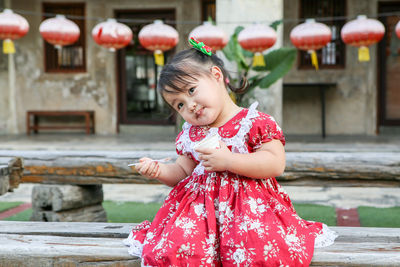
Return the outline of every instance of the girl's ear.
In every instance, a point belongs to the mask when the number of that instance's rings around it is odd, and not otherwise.
[[[216,78],[218,82],[222,81],[223,79],[223,74],[220,68],[216,66],[212,66],[214,67],[211,67],[211,72],[212,76]]]

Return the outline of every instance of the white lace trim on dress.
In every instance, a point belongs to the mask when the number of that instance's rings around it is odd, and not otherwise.
[[[127,238],[122,241],[124,245],[128,246],[129,247],[128,252],[130,255],[138,257],[142,257],[143,246],[144,246],[140,241],[133,239],[133,233],[131,232]]]
[[[333,244],[335,239],[338,237],[338,234],[334,231],[328,228],[329,227],[325,224],[323,224],[323,226],[322,233],[317,235],[315,241],[314,248],[320,248],[329,246]]]
[[[144,260],[142,257],[143,249],[144,245],[137,240],[133,239],[133,233],[131,232],[127,238],[122,241],[124,245],[128,246],[128,252],[131,256],[135,256],[141,258],[141,267],[150,267],[152,266],[147,266],[144,264]]]
[[[254,102],[249,108],[246,117],[242,118],[240,122],[240,128],[234,136],[230,138],[222,138],[218,133],[219,128],[215,127],[210,129],[206,136],[214,135],[216,134],[219,138],[221,140],[225,142],[227,146],[232,146],[232,152],[244,154],[248,152],[246,145],[245,137],[250,130],[252,126],[252,119],[258,116],[258,112],[256,109],[258,105],[258,102]],[[192,125],[186,122],[185,122],[183,126],[183,133],[180,138],[179,142],[181,142],[180,147],[183,153],[191,153],[199,162],[199,154],[194,149],[194,145],[198,142],[192,142],[189,135],[190,129]],[[201,175],[205,173],[205,169],[201,162],[200,162],[193,171],[194,174]]]

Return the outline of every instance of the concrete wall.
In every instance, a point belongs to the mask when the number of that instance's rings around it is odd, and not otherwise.
[[[53,74],[44,72],[43,42],[38,30],[41,19],[41,15],[23,15],[30,22],[30,31],[25,37],[15,42],[17,51],[15,58],[17,74],[16,93],[18,133],[25,133],[25,115],[27,109],[92,109],[96,111],[96,132],[100,134],[112,134],[116,132],[117,115],[116,74],[116,56],[95,44],[92,39],[90,33],[97,21],[93,20],[86,20],[86,50],[87,72],[76,74]],[[297,70],[297,64],[283,80],[288,83],[335,82],[338,88],[327,91],[326,123],[328,135],[348,134],[353,135],[374,135],[376,131],[377,111],[377,45],[370,46],[371,61],[367,63],[359,63],[357,59],[357,49],[346,45],[346,67],[342,69],[320,70]],[[289,90],[282,93],[282,80],[267,90],[256,89],[255,95],[260,104],[259,109],[274,116],[283,127],[286,134],[321,134],[320,102],[318,92]],[[236,26],[259,21],[267,23],[280,19],[299,18],[299,0],[217,0],[217,23],[230,35]],[[116,0],[112,1],[100,0],[68,0],[72,2],[86,2],[86,17],[112,17],[115,9],[143,9],[176,8],[176,20],[200,21],[201,13],[199,0]],[[0,54],[0,134],[9,133],[8,72],[8,60],[6,55]],[[354,16],[361,14],[373,14],[377,12],[378,0],[347,0],[347,16]],[[0,4],[9,5],[14,9],[25,10],[41,14],[42,0],[30,0],[31,5],[26,5],[26,0],[0,0]],[[298,23],[292,22],[279,27],[277,43],[273,49],[281,45],[292,46],[289,39],[290,30]],[[187,35],[195,26],[191,24],[178,24],[177,27],[181,40],[185,40]],[[179,50],[187,47],[186,42],[181,42],[177,45]],[[46,2],[67,2],[64,0],[46,0]],[[228,69],[235,71],[233,65],[228,65]]]
[[[39,109],[54,110],[87,109],[96,110],[96,134],[111,134],[116,133],[117,113],[117,98],[116,55],[94,43],[91,36],[91,30],[98,22],[92,19],[86,21],[86,63],[87,71],[82,73],[67,74],[44,73],[43,42],[38,29],[42,19],[41,13],[42,9],[42,1],[36,0],[30,0],[30,4],[26,5],[26,0],[12,0],[10,8],[17,10],[24,10],[37,14],[23,15],[28,21],[30,25],[30,30],[26,36],[15,42],[17,51],[14,56],[16,64],[17,82],[16,81],[17,125],[18,133],[25,133],[25,115],[27,110],[35,110]],[[71,0],[67,2],[86,2],[86,14],[88,18],[98,17],[102,18],[113,17],[115,9],[147,9],[176,8],[176,20],[193,21],[200,21],[201,14],[200,1],[172,0],[149,0],[145,1],[137,0]],[[9,107],[7,102],[9,90],[8,83],[7,59],[6,55],[0,55],[0,118],[0,134],[10,133],[6,122],[10,116]],[[181,35],[179,39],[184,40],[194,25],[178,24],[177,29]],[[56,2],[65,3],[65,0],[46,0],[46,2]],[[186,42],[180,42],[177,49],[182,49]]]
[[[275,21],[283,18],[283,0],[260,0],[256,1],[242,0],[217,0],[217,11],[217,24],[222,28],[230,35],[233,33],[235,28],[240,25],[244,27],[255,22],[261,22],[269,24]],[[250,103],[257,100],[260,104],[258,109],[274,116],[278,123],[282,123],[282,81],[280,80],[266,90],[257,88],[254,92],[254,96],[250,101]],[[278,29],[278,38],[276,44],[270,49],[272,50],[281,46],[283,39],[283,28],[281,25]],[[228,64],[228,68],[234,76],[236,70],[234,66]]]
[[[284,79],[285,83],[309,83],[328,82],[337,83],[337,88],[328,90],[326,96],[327,101],[326,112],[326,130],[328,135],[374,135],[376,131],[377,113],[377,45],[371,45],[370,49],[371,61],[360,63],[357,58],[357,49],[346,45],[346,60],[344,69],[318,70],[298,70],[296,65]],[[320,101],[318,92],[293,90],[284,91],[283,110],[284,132],[291,134],[321,134],[321,122]],[[355,16],[361,14],[377,14],[378,0],[347,0],[347,16]],[[284,0],[284,17],[297,19],[299,15],[299,1]],[[284,45],[291,46],[289,37],[291,29],[298,23],[285,23],[284,36]]]
[[[7,71],[8,59],[7,55],[6,55],[2,53],[2,49],[1,47],[0,56],[0,134],[6,133],[7,131],[7,121],[8,111],[8,94],[4,96],[4,92],[7,87]],[[1,9],[5,8],[5,2],[4,0],[0,0],[0,7]],[[2,43],[1,46],[2,48]]]

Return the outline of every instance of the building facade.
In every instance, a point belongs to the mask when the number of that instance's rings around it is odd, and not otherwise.
[[[325,122],[327,135],[372,135],[398,132],[400,124],[400,92],[398,88],[400,71],[399,65],[399,42],[394,32],[400,9],[400,1],[356,0],[284,0],[284,17],[287,21],[284,28],[284,45],[290,45],[289,33],[296,24],[297,20],[311,17],[324,19],[322,22],[330,26],[333,35],[331,43],[318,53],[320,65],[320,70],[316,71],[311,67],[309,55],[305,53],[298,53],[296,65],[284,78],[283,101],[283,120],[286,133],[299,134],[320,134],[322,129],[318,125],[322,120],[321,107],[321,89],[325,94]],[[361,15],[373,16],[383,22],[386,30],[384,39],[377,44],[370,46],[370,54],[371,60],[367,62],[358,62],[357,49],[348,45],[344,45],[340,38],[340,30],[344,23]],[[378,18],[375,14],[382,14]]]
[[[326,135],[374,135],[400,127],[400,94],[396,87],[399,75],[397,38],[393,33],[397,18],[386,15],[380,18],[387,30],[384,40],[370,47],[371,61],[360,63],[357,59],[357,49],[343,44],[340,38],[340,29],[345,22],[361,14],[384,14],[394,10],[400,10],[400,1],[356,0],[152,0],[145,1],[133,0],[117,0],[113,1],[99,0],[0,0],[0,7],[11,8],[26,18],[31,26],[28,34],[15,42],[17,51],[13,56],[12,62],[8,55],[0,54],[0,134],[24,133],[26,125],[26,111],[33,110],[95,110],[96,134],[117,134],[121,125],[174,125],[176,120],[155,90],[156,78],[160,70],[154,65],[151,52],[144,50],[138,43],[137,34],[141,27],[156,19],[162,19],[178,30],[180,41],[174,51],[165,54],[167,58],[175,52],[188,47],[185,41],[190,31],[209,16],[213,16],[218,25],[231,35],[236,26],[248,24],[257,21],[267,21],[284,20],[278,30],[278,41],[273,49],[282,45],[292,46],[289,38],[290,30],[303,19],[308,17],[329,18],[323,21],[331,27],[333,34],[333,41],[319,53],[320,70],[316,71],[311,66],[308,54],[299,52],[294,67],[284,78],[267,90],[256,90],[254,98],[260,102],[260,109],[275,116],[287,134],[320,135],[325,130]],[[63,13],[74,16],[74,21],[80,26],[81,36],[79,42],[60,51],[43,41],[39,33],[39,26],[47,14]],[[135,37],[129,46],[114,53],[95,44],[91,36],[91,31],[96,24],[112,16],[131,27]],[[11,67],[15,70],[15,83],[10,87],[9,79]]]

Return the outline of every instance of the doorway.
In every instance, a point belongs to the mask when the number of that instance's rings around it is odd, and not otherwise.
[[[400,92],[399,88],[400,80],[400,41],[395,32],[396,23],[399,21],[398,16],[394,14],[400,10],[400,0],[399,2],[381,3],[379,4],[378,13],[394,13],[393,15],[378,18],[384,24],[386,31],[383,40],[378,45],[378,96],[378,128],[385,126],[400,126]]]
[[[147,50],[139,44],[138,34],[142,27],[157,19],[165,21],[175,21],[175,9],[167,9],[165,10],[126,10],[116,11],[116,18],[121,20],[133,30],[133,40],[127,47],[119,50],[117,54],[118,102],[118,127],[122,124],[172,125],[175,123],[175,117],[168,105],[165,104],[162,98],[156,89],[158,73],[162,69],[154,63],[153,52]],[[172,55],[174,50],[164,53],[165,61]]]

